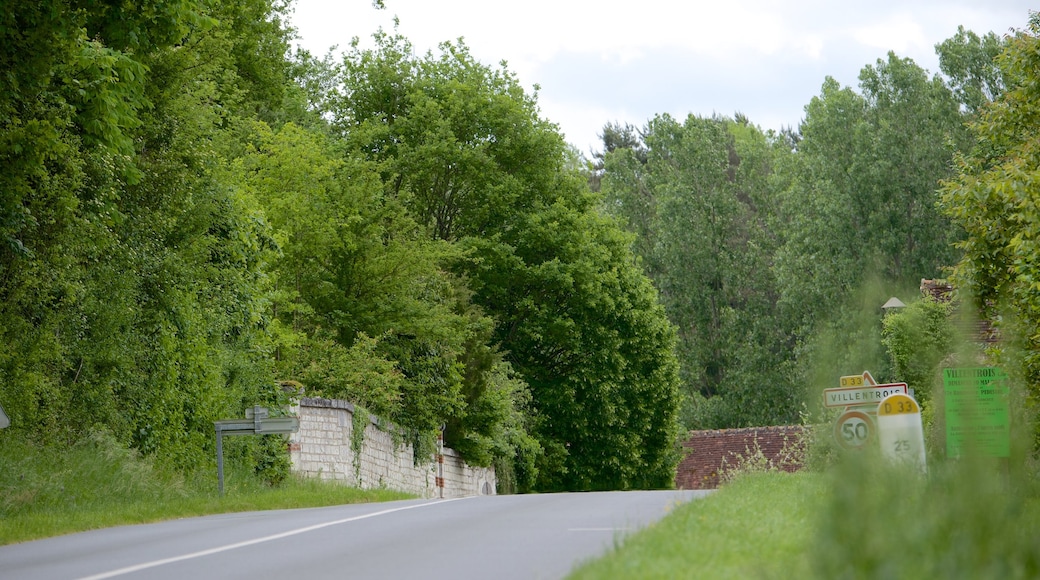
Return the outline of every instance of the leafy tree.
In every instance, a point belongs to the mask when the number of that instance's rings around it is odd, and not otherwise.
[[[202,6],[190,1],[135,4],[34,3],[5,10],[3,61],[5,90],[0,152],[11,171],[4,173],[3,248],[0,252],[0,315],[2,396],[18,427],[43,440],[68,441],[97,426],[110,429],[122,440],[180,467],[193,467],[210,458],[212,420],[256,401],[278,397],[259,346],[262,327],[263,267],[271,245],[255,204],[224,181],[217,160],[228,152],[227,129],[241,117],[238,70],[230,54],[244,39],[228,22],[236,9],[229,3]]]
[[[861,325],[862,301],[916,288],[921,277],[937,277],[957,256],[951,245],[958,232],[935,208],[938,184],[952,173],[949,162],[956,150],[966,146],[963,113],[949,88],[937,77],[931,77],[911,61],[891,55],[862,70],[860,78],[861,95],[829,78],[807,107],[790,182],[782,195],[783,242],[777,254],[776,269],[781,295],[779,304],[799,340],[799,366],[807,369],[819,364],[860,372],[866,344],[880,344],[880,317],[875,305],[866,305],[871,315],[865,327]],[[813,337],[827,337],[828,344],[814,341]]]
[[[936,45],[941,70],[949,79],[949,83],[958,99],[970,113],[977,113],[984,105],[993,101],[1005,90],[1005,84],[1002,71],[997,62],[997,57],[1004,51],[1006,44],[1004,39],[991,32],[981,37],[959,25],[956,35]]]
[[[1037,80],[1040,76],[1040,57],[1037,48],[1040,44],[1040,16],[1032,13],[1028,28],[1007,39],[1007,48],[997,60],[1006,88],[992,106],[983,107],[971,125],[975,145],[956,159],[957,174],[944,184],[941,200],[943,211],[967,233],[957,246],[965,253],[954,269],[954,285],[972,299],[983,316],[993,320],[1003,308],[1018,327],[1019,346],[1024,353],[1023,368],[1033,399],[1040,390],[1040,360],[1037,339],[1040,335],[1036,291],[1040,273],[1040,227],[1035,210],[1036,178],[1040,165],[1037,149],[1040,112]]]
[[[656,292],[635,265],[627,245],[631,242],[613,222],[591,213],[592,199],[576,207],[562,200],[550,208],[531,215],[505,239],[472,238],[466,242],[474,249],[476,270],[471,273],[477,299],[488,311],[498,313],[497,333],[514,366],[531,387],[536,435],[546,453],[540,465],[538,488],[543,490],[666,487],[674,474],[675,413],[678,402],[677,367],[673,357],[674,331],[656,300]]]
[[[613,222],[596,215],[594,200],[586,196],[584,180],[555,126],[538,117],[535,96],[528,96],[507,69],[495,70],[475,62],[463,43],[441,45],[439,54],[416,57],[406,39],[380,33],[374,50],[355,49],[343,60],[343,96],[333,107],[333,123],[350,147],[378,165],[390,197],[404,205],[433,238],[461,249],[450,270],[472,291],[471,302],[496,321],[490,342],[470,341],[462,359],[465,377],[475,368],[489,369],[488,378],[510,376],[495,368],[510,368],[530,387],[533,434],[546,453],[537,463],[539,489],[584,489],[666,485],[671,477],[675,428],[674,363],[667,324],[655,304],[653,292],[635,266],[627,248],[630,243]],[[495,393],[496,378],[478,390],[489,397]],[[649,340],[645,354],[633,347]],[[471,399],[466,408],[478,409]]]
[[[924,406],[928,405],[941,364],[955,349],[955,329],[953,324],[951,302],[942,302],[929,297],[913,302],[899,311],[885,315],[883,322],[883,342],[889,355],[893,360],[894,373],[913,390],[916,400]]]
[[[495,70],[475,62],[464,44],[442,44],[440,57],[414,58],[411,45],[402,36],[376,35],[377,50],[348,53],[343,66],[345,93],[335,108],[335,124],[373,160],[388,161],[383,175],[395,194],[437,239],[453,241],[469,235],[486,235],[509,227],[514,216],[549,201],[564,145],[554,126],[536,116],[535,96],[528,96],[507,69]]]
[[[590,188],[595,192],[599,192],[601,188],[601,181],[606,167],[605,162],[607,155],[620,150],[629,150],[642,165],[647,162],[646,151],[636,128],[629,124],[622,125],[616,122],[604,125],[602,133],[599,135],[605,150],[593,153],[593,160],[590,173]]]
[[[656,222],[658,212],[657,201],[648,181],[648,151],[635,129],[629,126],[606,125],[602,135],[604,147],[594,179],[603,196],[605,212],[619,219],[631,233],[637,234],[633,249],[641,259],[644,269],[651,278],[656,280],[660,272],[656,250],[657,241]]]
[[[345,397],[426,436],[461,411],[463,378],[459,362],[472,319],[457,311],[465,303],[450,275],[443,271],[442,262],[455,254],[448,245],[428,238],[398,202],[384,199],[378,173],[364,161],[340,156],[326,137],[288,124],[275,134],[260,125],[256,153],[241,160],[241,177],[266,207],[283,254],[275,266],[279,367],[286,377],[305,378],[308,387],[327,396]]]
[[[771,186],[773,167],[786,146],[744,120],[689,117],[682,124],[664,114],[655,118],[641,131],[646,145],[613,148],[606,154],[603,187],[608,210],[623,217],[640,239],[636,246],[646,270],[660,287],[669,318],[679,327],[681,368],[688,399],[684,421],[689,428],[737,426],[792,421],[797,411],[797,394],[782,365],[788,346],[786,337],[773,315],[777,292],[770,271],[773,250],[778,242],[767,221],[775,212]]]

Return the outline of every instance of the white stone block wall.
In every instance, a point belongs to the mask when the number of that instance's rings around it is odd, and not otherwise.
[[[413,450],[410,444],[396,445],[390,432],[379,428],[377,419],[371,416],[366,424],[359,457],[355,457],[352,444],[354,405],[346,401],[315,398],[302,398],[295,410],[300,422],[299,431],[290,435],[290,453],[293,471],[308,476],[335,481],[365,489],[384,487],[416,494],[426,498],[448,498],[495,494],[497,480],[494,469],[468,466],[451,448],[443,448],[443,463],[439,464],[435,455],[415,466]],[[443,471],[444,490],[437,487],[439,465]]]

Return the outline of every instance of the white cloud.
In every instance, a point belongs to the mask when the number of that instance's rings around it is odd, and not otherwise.
[[[885,51],[892,50],[899,54],[907,54],[925,49],[930,49],[934,42],[930,42],[926,36],[923,29],[913,14],[905,12],[900,12],[887,17],[884,21],[869,25],[855,28],[852,35],[859,42],[867,46]]]
[[[422,54],[440,42],[464,37],[475,58],[492,66],[505,59],[524,87],[542,85],[539,100],[543,115],[560,125],[569,140],[586,152],[605,122],[617,121],[643,125],[653,114],[668,112],[674,115],[745,112],[752,121],[768,128],[797,124],[810,97],[817,94],[826,74],[854,87],[859,70],[892,50],[936,73],[938,62],[932,46],[955,33],[958,23],[981,33],[1026,26],[1030,0],[846,0],[840,3],[827,0],[644,0],[637,2],[614,0],[534,0],[510,4],[481,0],[385,0],[386,10],[374,10],[369,0],[295,0],[295,18],[306,47],[321,55],[333,43],[344,49],[355,35],[364,43],[379,26],[392,31],[394,16],[401,18],[399,30]]]

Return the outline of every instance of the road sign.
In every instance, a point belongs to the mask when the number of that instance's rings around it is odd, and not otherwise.
[[[841,415],[836,422],[834,434],[837,441],[844,449],[861,449],[870,441],[874,439],[876,428],[873,419],[865,412],[857,410],[848,410]]]
[[[269,417],[269,410],[258,405],[246,410],[247,418],[215,421],[217,466],[218,472],[218,488],[221,495],[223,495],[223,447],[222,440],[224,435],[244,435],[290,433],[299,431],[299,419],[295,417]]]
[[[10,425],[10,421],[8,417],[4,412],[2,406],[0,406],[0,429],[8,427]]]
[[[299,419],[295,417],[276,417],[257,420],[253,419],[239,419],[216,421],[215,426],[218,433],[225,435],[242,435],[288,433],[297,432],[299,428]]]
[[[855,386],[824,389],[823,393],[825,407],[831,408],[869,405],[874,406],[889,395],[900,393],[906,395],[908,392],[906,383],[888,383],[890,384]]]
[[[944,369],[943,374],[947,444],[947,456],[960,457],[967,446],[974,453],[988,457],[1009,458],[1010,452],[1009,390],[1006,373],[999,368],[983,367],[977,368]]]
[[[885,397],[877,406],[877,426],[879,442],[883,455],[893,461],[915,465],[922,471],[926,471],[926,460],[923,431],[919,406],[913,398],[903,393],[897,393]]]
[[[245,417],[248,419],[252,419],[256,418],[263,419],[269,417],[269,411],[267,408],[256,405],[252,407],[245,409]]]
[[[257,433],[262,434],[287,433],[296,433],[299,429],[299,419],[295,417],[276,417],[274,418],[267,418],[260,421],[260,425]]]
[[[869,371],[865,371],[860,375],[842,376],[839,381],[840,387],[858,387],[877,384]]]

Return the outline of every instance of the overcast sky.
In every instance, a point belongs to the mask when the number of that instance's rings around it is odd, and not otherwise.
[[[528,92],[537,83],[542,116],[558,124],[568,141],[584,152],[600,148],[598,136],[605,122],[629,123],[641,127],[656,114],[667,113],[681,119],[691,113],[704,116],[741,112],[765,130],[797,125],[804,116],[804,107],[819,91],[825,76],[833,76],[843,85],[857,87],[858,72],[892,50],[934,73],[939,71],[934,45],[955,34],[958,24],[981,34],[991,31],[1001,34],[1027,26],[1031,3],[1024,0],[720,0],[644,0],[640,1],[538,0],[504,3],[491,0],[385,0],[386,10],[373,9],[371,0],[296,0],[291,23],[297,28],[301,45],[320,57],[334,44],[346,49],[354,36],[366,47],[377,28],[393,31],[393,17],[399,18],[399,30],[422,54],[444,41],[463,37],[475,58],[492,67],[505,60]]]

